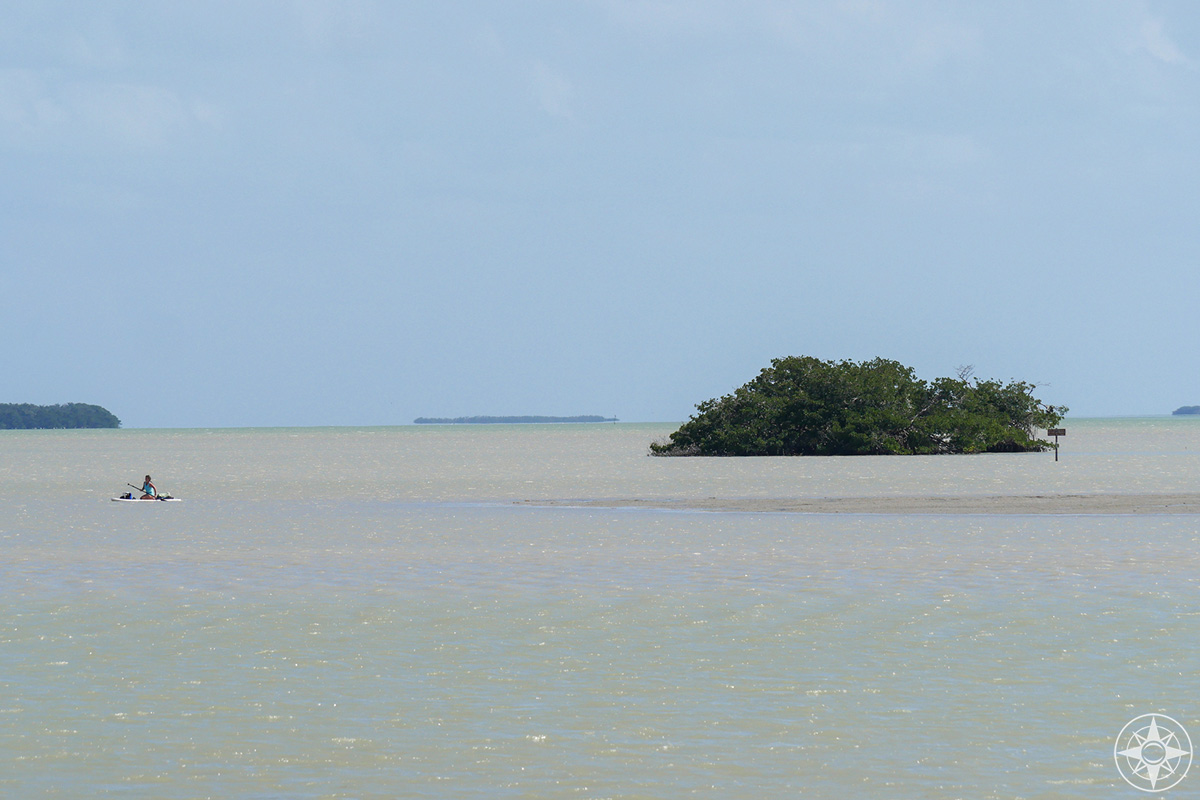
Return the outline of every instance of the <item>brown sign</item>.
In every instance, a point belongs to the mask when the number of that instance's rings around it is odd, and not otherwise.
[[[1066,430],[1062,428],[1055,428],[1047,430],[1047,435],[1052,436],[1066,436]]]

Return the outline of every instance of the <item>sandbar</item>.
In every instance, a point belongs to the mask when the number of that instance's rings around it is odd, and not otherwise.
[[[1156,494],[1125,494],[1098,493],[1090,494],[987,495],[945,496],[873,496],[794,498],[607,498],[524,500],[519,504],[537,506],[757,513],[871,514],[954,514],[958,515],[999,514],[1021,515],[1036,514],[1117,515],[1164,514],[1200,514],[1200,493]]]

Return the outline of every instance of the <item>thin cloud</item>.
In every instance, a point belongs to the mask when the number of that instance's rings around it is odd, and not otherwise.
[[[343,43],[352,43],[366,38],[377,15],[375,4],[364,0],[296,0],[294,7],[303,36],[311,44],[318,47],[326,47]]]
[[[10,144],[33,141],[47,132],[65,123],[70,118],[66,110],[46,96],[43,84],[35,72],[29,70],[9,69],[0,71],[0,135]]]
[[[618,24],[645,35],[695,36],[726,35],[739,31],[747,31],[807,48],[838,40],[865,36],[869,40],[881,37],[890,37],[909,46],[918,60],[926,61],[975,49],[979,38],[978,27],[956,21],[941,8],[879,0],[842,0],[836,3],[815,5],[771,0],[736,2],[724,0],[602,0],[600,6]]]
[[[75,86],[71,92],[74,110],[85,126],[100,131],[113,141],[122,145],[137,147],[155,147],[163,145],[172,134],[186,127],[193,118],[189,110],[173,92],[157,87],[136,85],[113,84],[97,86]]]
[[[574,120],[573,104],[575,92],[569,79],[543,62],[535,62],[531,75],[531,83],[540,106],[549,116],[560,119]]]
[[[11,146],[39,146],[67,142],[106,143],[128,148],[156,148],[168,145],[178,136],[194,128],[215,129],[223,124],[224,115],[217,105],[200,100],[183,100],[174,92],[158,86],[120,83],[73,83],[54,88],[33,70],[0,70],[0,140]]]
[[[607,14],[619,24],[636,32],[647,35],[691,35],[721,30],[745,18],[746,13],[736,15],[737,5],[726,2],[706,2],[702,0],[603,0],[600,4]]]
[[[1165,63],[1177,65],[1192,66],[1192,62],[1166,33],[1163,20],[1159,19],[1146,19],[1141,25],[1138,46],[1153,57]]]

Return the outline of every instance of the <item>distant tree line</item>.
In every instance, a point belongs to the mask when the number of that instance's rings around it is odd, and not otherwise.
[[[1173,415],[1200,415],[1200,406],[1184,406],[1177,409],[1173,412]]]
[[[526,423],[587,423],[618,422],[617,418],[608,418],[600,416],[585,415],[581,416],[560,417],[556,416],[481,416],[446,418],[431,418],[421,417],[414,420],[414,424],[503,424]]]
[[[120,420],[109,411],[99,406],[80,403],[66,403],[68,404],[42,406],[30,404],[0,404],[0,429],[56,429],[79,428],[120,428]]]
[[[751,381],[729,395],[700,403],[694,416],[671,435],[669,441],[652,443],[650,449],[654,455],[748,456],[781,455],[929,454],[1037,451],[1052,445],[1036,437],[1038,431],[1057,426],[1068,409],[1044,405],[1032,395],[1035,386],[1018,380],[1007,384],[991,380],[971,380],[971,367],[960,368],[958,378],[941,378],[928,382],[916,378],[912,369],[894,361],[878,358],[860,363],[849,361],[832,362],[809,357],[778,358]]]

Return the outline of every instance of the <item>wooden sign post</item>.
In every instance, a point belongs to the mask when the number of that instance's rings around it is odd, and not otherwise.
[[[1058,462],[1058,452],[1059,448],[1058,437],[1066,435],[1066,430],[1063,428],[1053,428],[1047,430],[1047,435],[1055,436],[1054,450],[1055,448],[1055,461]]]

